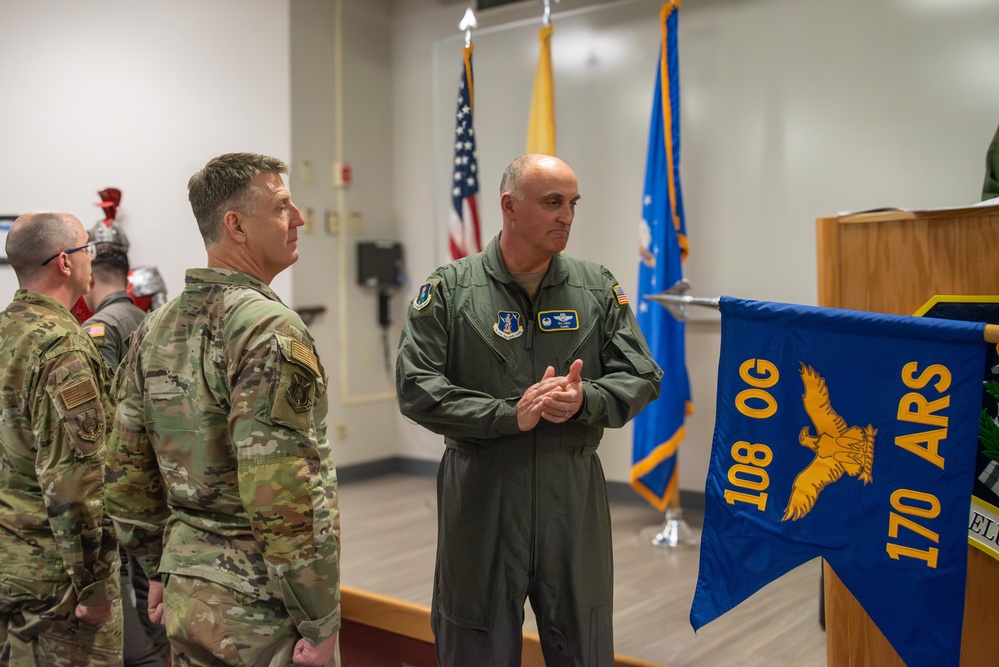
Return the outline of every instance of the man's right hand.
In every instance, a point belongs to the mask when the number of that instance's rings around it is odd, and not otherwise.
[[[113,609],[113,605],[114,601],[108,601],[98,605],[88,605],[77,604],[75,611],[75,617],[85,624],[99,627],[106,623],[111,617]]]
[[[544,399],[552,391],[561,387],[565,378],[556,377],[553,366],[548,366],[541,380],[528,388],[518,403],[517,412],[518,427],[523,432],[533,429],[540,421],[545,404]]]
[[[319,644],[314,644],[304,638],[300,638],[296,643],[293,653],[293,664],[311,667],[325,667],[331,663],[337,646],[338,636],[338,631]]]
[[[148,582],[147,607],[148,617],[152,623],[162,625],[164,616],[163,593],[163,585],[161,581],[150,579]]]

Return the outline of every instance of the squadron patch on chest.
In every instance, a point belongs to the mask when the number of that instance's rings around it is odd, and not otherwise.
[[[289,404],[296,413],[301,413],[310,410],[313,406],[313,400],[312,395],[313,383],[306,377],[298,373],[293,373],[286,394],[286,398]]]
[[[520,313],[512,311],[499,311],[497,321],[493,327],[494,332],[499,336],[505,339],[510,340],[518,337],[522,335],[524,331],[521,325],[521,317]]]
[[[575,310],[550,310],[538,312],[538,319],[540,330],[544,332],[577,330],[579,328],[578,315]]]

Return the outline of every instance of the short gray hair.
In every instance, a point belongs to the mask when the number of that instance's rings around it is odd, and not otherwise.
[[[189,200],[206,247],[213,245],[220,240],[224,214],[230,209],[250,214],[255,206],[256,192],[249,182],[259,174],[288,174],[290,170],[287,164],[276,158],[254,153],[229,153],[214,158],[207,163],[205,167],[192,176],[188,182]]]
[[[519,157],[509,164],[502,177],[500,187],[500,195],[502,196],[505,192],[509,192],[518,199],[523,199],[524,196],[522,178],[527,167],[535,162],[538,157],[536,154],[527,154]]]
[[[78,230],[63,213],[43,212],[45,213],[27,213],[21,216],[15,221],[6,237],[5,250],[10,264],[22,285],[44,269],[40,264],[53,255],[77,246]]]

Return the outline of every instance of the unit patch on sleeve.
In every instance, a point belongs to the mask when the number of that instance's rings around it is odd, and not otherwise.
[[[103,426],[96,409],[89,409],[81,412],[76,415],[76,420],[78,427],[77,432],[80,438],[90,442],[96,441],[98,437],[103,431]]]
[[[313,400],[312,395],[313,383],[306,377],[298,373],[292,373],[291,381],[286,392],[286,399],[296,413],[302,413],[311,410],[313,406]]]
[[[421,286],[417,296],[412,303],[414,310],[419,311],[423,309],[431,303],[433,292],[433,282],[427,282]]]
[[[618,283],[612,288],[619,307],[623,306],[628,305],[629,301],[627,296],[622,287]]]
[[[578,315],[575,310],[550,310],[538,312],[538,319],[540,330],[544,332],[577,330],[579,328]]]

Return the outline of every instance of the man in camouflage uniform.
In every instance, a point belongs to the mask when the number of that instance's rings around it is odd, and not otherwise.
[[[459,667],[520,665],[525,599],[531,599],[547,666],[608,667],[613,666],[611,525],[604,476],[596,451],[605,427],[621,427],[658,395],[662,372],[653,360],[620,286],[606,268],[564,254],[579,195],[575,174],[564,162],[551,156],[529,155],[516,159],[506,170],[501,185],[502,233],[481,253],[461,259],[435,271],[414,300],[400,340],[396,382],[401,413],[443,437],[446,447],[438,476],[438,549],[431,616],[438,664]]]
[[[298,258],[297,231],[304,221],[280,175],[289,172],[283,161],[261,155],[240,153],[216,157],[189,180],[189,198],[207,248],[209,269],[189,269],[183,294],[148,315],[137,331],[116,379],[117,408],[107,461],[108,508],[123,544],[150,577],[150,618],[164,617],[174,665],[328,665],[335,662],[339,627],[339,509],[325,421],[327,410],[326,378],[312,338],[298,315],[280,302],[268,283]]]
[[[92,231],[89,237],[95,245],[97,253],[93,260],[89,292],[83,297],[93,314],[82,326],[94,341],[113,374],[125,354],[130,337],[147,313],[136,306],[127,292],[129,265],[128,257],[123,246],[105,242],[97,242]],[[148,582],[137,562],[122,552],[121,582],[124,630],[124,667],[167,667],[169,660],[169,646],[163,625],[151,622],[147,614]]]
[[[110,525],[104,525],[103,462],[110,409],[104,389],[107,378],[101,356],[68,309],[88,290],[92,249],[80,220],[66,213],[33,213],[17,218],[6,237],[6,252],[20,284],[13,301],[0,316],[0,642],[0,664],[18,666],[109,666],[122,664],[122,622],[119,592],[117,543]]]

